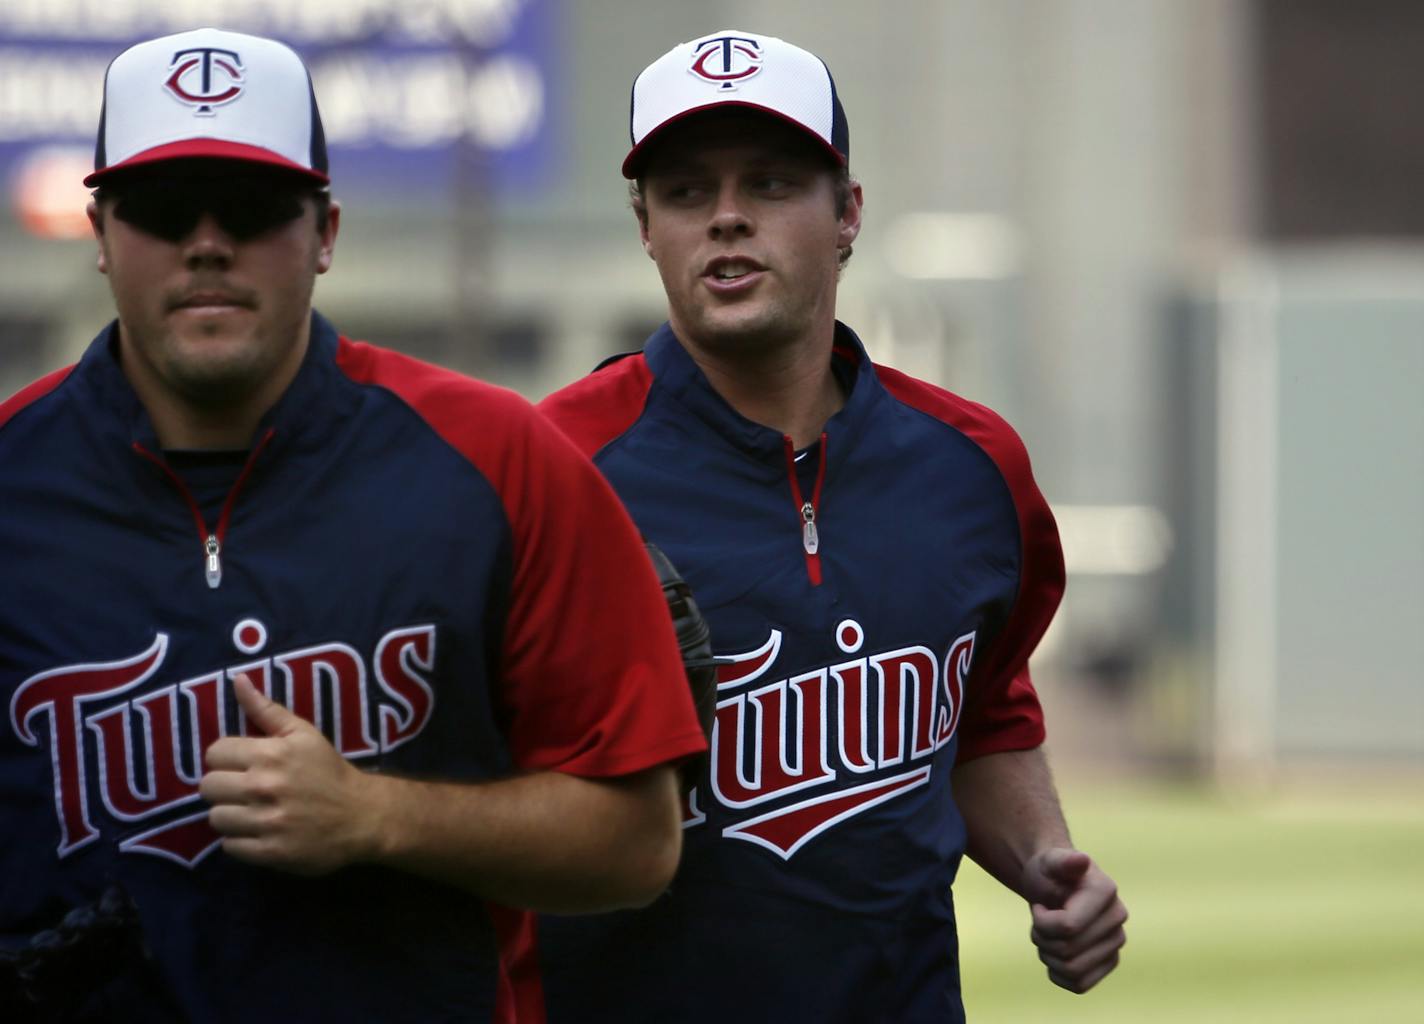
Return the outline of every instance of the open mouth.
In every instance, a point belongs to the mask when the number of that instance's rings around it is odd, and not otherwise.
[[[735,283],[763,270],[762,266],[751,260],[738,258],[725,258],[712,261],[703,275],[715,283],[726,284]]]

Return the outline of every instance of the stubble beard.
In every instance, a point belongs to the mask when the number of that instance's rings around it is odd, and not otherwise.
[[[807,326],[795,310],[788,309],[785,305],[763,300],[723,305],[715,303],[685,303],[673,309],[674,324],[683,340],[711,354],[729,358],[766,355],[794,342],[804,334]]]
[[[190,337],[166,346],[166,356],[160,373],[170,389],[192,406],[216,410],[239,406],[256,391],[270,369],[266,364],[272,361],[261,358],[265,351],[261,337],[255,338],[248,349],[225,358],[206,357],[188,350],[203,341]]]
[[[818,330],[819,310],[823,301],[834,303],[834,290],[829,296],[804,294],[780,297],[777,302],[764,299],[728,305],[686,303],[682,309],[673,308],[674,326],[683,328],[689,336],[682,339],[712,355],[729,359],[777,362],[780,354],[793,352]]]
[[[224,358],[203,358],[201,337],[180,342],[170,349],[174,385],[190,403],[217,410],[239,406],[263,389],[295,355],[294,350],[309,318],[315,281],[313,275],[302,294],[284,297],[276,308],[292,311],[280,321],[263,318],[261,305],[254,309],[255,320],[246,339]],[[220,324],[199,325],[199,334],[210,333],[220,342],[223,334]],[[196,358],[190,358],[195,341],[199,349]]]
[[[220,323],[194,324],[180,331],[173,325],[163,324],[157,332],[156,345],[134,344],[138,358],[150,364],[150,373],[158,378],[159,385],[191,408],[217,414],[241,407],[262,390],[290,357],[306,313],[285,323],[264,323],[261,319],[230,334],[232,327]]]

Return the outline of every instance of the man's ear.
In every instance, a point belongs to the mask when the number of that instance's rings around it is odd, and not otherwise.
[[[863,192],[861,184],[857,181],[852,180],[848,192],[845,208],[840,217],[840,225],[837,242],[837,249],[843,249],[851,245],[858,236],[862,224],[863,202]]]
[[[339,200],[331,199],[329,205],[326,225],[321,235],[317,257],[316,268],[317,273],[324,273],[331,267],[334,256],[334,247],[340,225],[341,206]]]
[[[86,213],[98,247],[97,262],[97,268],[100,273],[107,274],[107,261],[104,243],[104,229],[103,216],[96,201],[91,199],[86,207]]]
[[[645,252],[649,258],[656,260],[649,234],[647,210],[645,206],[641,207],[634,205],[633,211],[639,225],[639,237]]]

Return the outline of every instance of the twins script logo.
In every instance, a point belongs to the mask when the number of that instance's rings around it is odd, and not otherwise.
[[[950,741],[957,728],[974,649],[975,632],[960,637],[951,646],[942,666],[932,650],[920,645],[861,656],[865,633],[857,622],[845,619],[836,627],[836,642],[850,659],[750,689],[749,685],[766,675],[780,652],[782,633],[776,629],[759,649],[731,656],[732,663],[719,668],[719,692],[741,691],[717,703],[710,755],[710,784],[713,800],[733,814],[774,803],[776,808],[744,818],[722,829],[722,836],[756,843],[787,860],[814,837],[860,813],[929,782],[934,754]],[[684,827],[706,822],[699,791],[693,790],[684,809]],[[783,799],[793,794],[805,794],[790,803]]]
[[[256,619],[246,619],[233,629],[233,645],[250,660],[159,688],[143,686],[163,666],[169,636],[159,632],[148,649],[137,656],[114,662],[68,666],[31,676],[13,693],[9,724],[24,744],[39,747],[36,718],[47,724],[62,858],[101,837],[91,815],[96,799],[115,820],[127,823],[163,816],[160,824],[119,842],[123,852],[155,854],[191,867],[217,847],[220,839],[208,824],[206,806],[175,818],[170,812],[198,803],[203,753],[220,736],[254,734],[231,693],[232,679],[245,672],[258,690],[272,697],[274,678],[282,677],[287,706],[297,715],[328,731],[338,752],[353,760],[392,750],[414,738],[428,723],[435,701],[429,677],[435,662],[435,626],[425,625],[389,631],[376,644],[370,666],[379,695],[370,693],[367,662],[348,644],[330,643],[258,658],[267,643],[267,629]],[[98,794],[89,793],[90,763],[97,768]],[[378,713],[374,733],[370,711],[374,703]]]
[[[756,74],[762,67],[762,49],[755,39],[731,36],[720,36],[697,43],[694,49],[694,60],[689,69],[691,73],[726,90],[735,89],[738,83]]]
[[[214,117],[214,106],[230,102],[242,93],[244,80],[243,68],[239,55],[233,51],[207,47],[201,47],[177,51],[170,64],[171,74],[164,84],[165,88],[179,100],[196,108],[195,114]]]

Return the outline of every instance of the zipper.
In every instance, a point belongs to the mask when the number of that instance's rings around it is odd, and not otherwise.
[[[815,509],[813,503],[807,502],[800,507],[803,520],[803,548],[809,554],[814,555],[818,553],[819,547],[819,540],[815,520]]]
[[[221,549],[221,542],[216,534],[208,534],[205,544],[206,559],[205,566],[205,578],[210,589],[215,589],[221,584],[222,572],[220,557]]]
[[[250,453],[241,472],[226,497],[215,529],[210,530],[201,510],[186,483],[163,459],[135,441],[132,446],[134,451],[159,467],[185,500],[193,517],[201,544],[205,582],[210,589],[217,589],[221,584],[223,573],[222,552],[229,521],[237,498],[261,453],[274,436],[275,430],[270,427]]]
[[[819,586],[822,582],[822,568],[819,554],[820,544],[816,515],[820,504],[827,460],[827,433],[820,434],[818,450],[818,465],[813,492],[809,501],[804,499],[801,490],[796,465],[794,442],[789,435],[784,435],[784,446],[791,492],[801,525],[802,546],[806,561],[808,575],[813,586]]]

